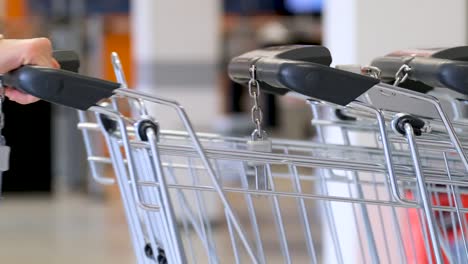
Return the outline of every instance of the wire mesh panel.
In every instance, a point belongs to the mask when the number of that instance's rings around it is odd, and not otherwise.
[[[93,109],[98,112],[96,123],[83,119],[80,126],[86,133],[104,132],[110,152],[110,159],[91,155],[88,159],[94,163],[112,162],[126,207],[135,249],[142,263],[153,262],[164,257],[175,262],[236,262],[283,263],[308,261],[315,263],[328,262],[323,257],[332,251],[335,263],[350,263],[347,252],[354,252],[352,261],[358,263],[415,263],[423,259],[436,262],[438,253],[441,260],[462,263],[466,254],[464,235],[466,227],[464,200],[464,164],[446,132],[434,125],[420,136],[406,137],[394,132],[391,126],[390,114],[372,111],[359,115],[363,110],[351,106],[344,110],[359,120],[347,121],[313,120],[315,125],[339,128],[342,141],[334,144],[325,142],[272,140],[271,152],[258,152],[249,150],[249,138],[231,138],[208,134],[195,134],[181,109],[173,106],[186,125],[186,131],[160,131],[156,122],[150,123],[147,114],[138,118],[122,117],[115,109],[102,107]],[[357,131],[371,139],[372,144],[363,146],[353,142],[353,134]],[[145,99],[157,101],[147,95],[124,90],[126,100]],[[315,102],[315,106],[336,110],[337,107]],[[353,245],[346,244],[346,236],[357,237]],[[341,219],[335,212],[346,211],[349,218]],[[266,177],[266,185],[258,186],[259,177]],[[148,121],[146,131],[140,127]],[[421,118],[425,126],[430,122]]]
[[[397,109],[381,108],[370,100],[355,101],[344,106],[308,99],[314,118],[311,123],[318,131],[316,140],[300,141],[268,138],[261,129],[261,113],[255,104],[251,114],[257,130],[244,138],[230,137],[195,132],[185,110],[173,100],[126,89],[125,80],[115,55],[114,66],[123,88],[114,91],[114,96],[85,112],[80,112],[80,127],[84,136],[93,178],[104,184],[118,183],[138,263],[396,263],[463,263],[467,261],[466,224],[467,198],[465,177],[468,166],[463,144],[467,138],[467,123],[462,119],[450,120],[439,103],[434,97],[384,84],[376,84],[375,89],[392,100],[403,97],[429,105],[435,114],[430,117],[401,112]],[[102,134],[110,155],[106,157],[96,152],[90,138]],[[165,126],[156,120],[162,114],[180,122],[181,131],[164,130]],[[98,166],[110,163],[115,170],[115,179],[101,177]],[[258,96],[258,82],[249,82],[249,91],[254,101]],[[132,108],[132,115],[124,115],[121,106]],[[154,105],[155,112],[148,113],[147,105]]]
[[[244,137],[228,137],[196,132],[184,108],[174,100],[128,89],[118,56],[113,54],[113,63],[119,84],[83,76],[69,71],[30,66],[25,66],[2,76],[2,84],[20,89],[49,101],[80,109],[79,118],[92,176],[100,184],[116,184],[120,192],[131,240],[138,263],[420,263],[464,263],[468,262],[467,227],[468,185],[465,179],[468,167],[465,145],[468,139],[468,122],[463,116],[465,99],[429,95],[395,86],[409,78],[413,70],[417,80],[427,78],[429,84],[451,85],[453,90],[465,92],[466,63],[449,60],[383,58],[387,69],[396,66],[395,85],[380,82],[380,71],[377,67],[358,68],[369,76],[329,67],[332,58],[325,47],[292,45],[269,48],[246,53],[232,60],[229,69],[231,79],[247,86],[252,102],[251,117],[255,130]],[[263,113],[258,99],[262,90],[280,94],[296,91],[309,103],[314,116],[312,124],[318,132],[315,140],[301,141],[270,138],[262,126]],[[168,126],[159,119],[163,115],[165,120],[178,121],[178,130],[165,130]],[[103,176],[101,165],[112,165],[114,177]],[[98,151],[96,137],[103,140],[107,151]],[[383,96],[383,100],[375,100],[375,96]]]

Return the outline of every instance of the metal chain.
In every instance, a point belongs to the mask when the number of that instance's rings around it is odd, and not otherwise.
[[[372,66],[365,66],[361,68],[361,73],[364,75],[372,77],[378,79],[380,79],[381,75],[381,70],[379,68]]]
[[[395,80],[393,84],[395,86],[397,86],[406,81],[409,76],[410,70],[411,72],[411,67],[406,64],[403,64],[399,69],[395,75]]]
[[[254,104],[251,110],[251,115],[252,121],[256,127],[252,135],[258,138],[263,138],[264,132],[262,128],[263,114],[262,108],[259,104],[260,89],[260,85],[256,77],[256,69],[255,65],[252,65],[249,70],[250,74],[250,79],[248,83],[249,94],[252,99]]]

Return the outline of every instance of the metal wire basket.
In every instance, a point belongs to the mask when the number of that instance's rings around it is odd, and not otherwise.
[[[293,46],[276,48],[249,53],[234,60],[230,72],[234,80],[247,83],[253,101],[252,118],[256,128],[251,135],[242,138],[196,133],[184,108],[175,101],[150,94],[128,89],[117,54],[113,54],[113,63],[120,87],[56,70],[27,73],[39,81],[49,74],[60,82],[48,81],[47,85],[57,89],[55,94],[45,91],[42,98],[81,109],[79,116],[92,175],[100,184],[118,184],[128,224],[131,240],[138,263],[403,263],[467,263],[466,216],[468,203],[466,176],[468,161],[463,144],[467,138],[467,122],[463,119],[452,120],[436,97],[382,83],[377,79],[330,68],[327,49]],[[314,116],[312,123],[319,133],[316,141],[299,141],[269,138],[261,125],[262,115],[257,96],[265,89],[275,93],[300,92],[311,106]],[[181,122],[183,129],[178,131],[164,130],[164,125],[157,123],[158,112],[150,114],[148,105],[156,105]],[[422,115],[394,107],[403,98],[432,108],[431,115]],[[85,92],[95,97],[82,96],[84,101],[74,100],[61,83],[86,83]],[[366,91],[385,95],[388,107],[383,107],[370,98],[358,101],[354,99]],[[93,138],[103,135],[109,157],[99,152]],[[98,166],[111,164],[116,178],[103,177]],[[343,97],[336,93],[340,88],[337,83],[352,89]],[[111,88],[94,94],[91,88],[106,86]],[[305,89],[310,82],[320,86]]]

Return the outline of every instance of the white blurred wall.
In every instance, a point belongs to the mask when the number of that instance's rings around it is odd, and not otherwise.
[[[133,39],[137,45],[135,47],[135,55],[138,60],[143,61],[153,60],[162,61],[212,61],[217,59],[219,47],[218,36],[219,21],[221,9],[220,1],[216,0],[203,0],[193,1],[177,0],[165,1],[143,0],[134,0],[132,4]]]
[[[334,64],[347,63],[368,64],[374,57],[381,56],[396,49],[405,48],[453,46],[467,44],[467,22],[466,18],[467,4],[465,0],[442,1],[438,0],[414,0],[410,1],[400,0],[325,0],[323,27],[324,36],[324,45],[330,49],[333,56]]]
[[[370,63],[373,58],[384,55],[395,50],[407,48],[432,47],[450,47],[467,44],[467,4],[465,0],[442,1],[438,0],[346,0],[325,0],[323,24],[324,45],[330,49],[333,59],[333,64],[357,64],[366,65]],[[331,206],[343,256],[346,263],[362,263],[357,248],[359,236],[356,229],[352,224],[354,215],[350,204],[336,203]],[[381,263],[387,263],[388,259],[384,252],[382,241],[388,240],[396,241],[391,237],[384,237],[381,231],[379,216],[370,211],[370,217]],[[324,263],[337,263],[331,237],[325,233]],[[343,195],[343,188],[339,184],[327,183],[329,195]],[[367,145],[372,137],[355,135],[350,139],[352,144]],[[329,130],[326,136],[329,142],[341,141],[341,133]],[[396,244],[390,244],[390,252],[397,252]],[[383,230],[394,230],[387,225]],[[382,190],[384,194],[387,190]]]
[[[221,2],[217,0],[203,0],[195,1],[177,0],[165,1],[143,0],[133,0],[132,5],[132,37],[137,73],[137,88],[176,100],[185,107],[194,123],[203,130],[210,126],[219,111],[219,97],[217,93],[217,67],[220,45],[219,35]],[[170,127],[177,126],[177,122],[173,120],[173,116],[163,114],[158,110],[158,120]]]

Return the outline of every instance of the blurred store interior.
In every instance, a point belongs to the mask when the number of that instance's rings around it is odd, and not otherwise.
[[[109,56],[113,50],[119,53],[130,87],[176,100],[185,107],[197,131],[218,133],[230,136],[248,136],[253,128],[250,115],[251,102],[246,88],[230,81],[226,72],[227,64],[232,57],[256,48],[274,45],[297,44],[325,45],[333,52],[333,64],[348,63],[367,64],[374,57],[402,47],[451,46],[466,44],[468,40],[467,6],[464,0],[447,1],[425,0],[408,1],[338,0],[179,0],[163,1],[141,0],[0,0],[0,31],[6,38],[26,38],[43,36],[51,39],[55,49],[70,49],[78,52],[81,59],[80,73],[116,81]],[[5,120],[4,136],[12,149],[10,168],[2,177],[2,199],[0,203],[0,263],[134,263],[134,258],[117,188],[98,184],[91,179],[80,132],[77,128],[78,119],[76,110],[41,102],[25,106],[6,101],[4,106]],[[265,110],[264,123],[273,136],[307,140],[315,136],[310,124],[311,114],[306,104],[300,100],[262,94],[261,103]],[[154,112],[163,129],[179,129],[180,123]],[[102,172],[111,174],[109,167]]]

